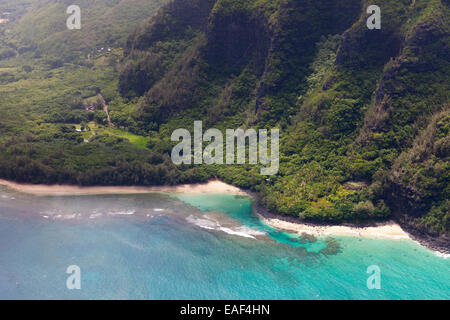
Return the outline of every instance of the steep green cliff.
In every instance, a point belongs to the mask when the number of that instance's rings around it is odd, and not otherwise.
[[[447,236],[449,231],[448,192],[448,133],[445,128],[448,117],[450,63],[449,36],[449,3],[444,1],[378,1],[382,11],[382,30],[369,30],[366,25],[368,1],[277,1],[197,0],[197,16],[191,15],[189,1],[175,1],[129,38],[126,61],[119,85],[124,96],[143,96],[135,115],[143,127],[148,124],[156,132],[152,147],[157,148],[168,143],[168,135],[178,127],[192,127],[193,120],[205,120],[208,127],[227,128],[266,128],[277,127],[281,129],[281,167],[278,175],[265,180],[252,166],[204,168],[205,175],[212,174],[234,184],[260,192],[263,203],[271,210],[313,221],[333,222],[383,219],[394,215],[417,230]]]
[[[449,246],[449,210],[450,2],[446,0],[380,0],[376,3],[381,9],[381,29],[370,30],[366,25],[368,0],[182,0],[158,1],[134,0],[82,2],[86,9],[85,29],[79,32],[65,30],[63,13],[68,1],[51,1],[9,1],[0,2],[0,10],[15,7],[11,20],[0,28],[0,177],[37,183],[112,184],[140,185],[202,182],[214,177],[258,193],[262,204],[272,211],[310,221],[327,223],[366,222],[395,218],[413,233],[431,237],[444,246]],[[280,129],[280,168],[277,176],[262,176],[258,165],[174,165],[170,159],[172,131],[181,128],[193,129],[194,120],[202,120],[204,129]],[[108,105],[113,126],[108,123],[100,93]]]

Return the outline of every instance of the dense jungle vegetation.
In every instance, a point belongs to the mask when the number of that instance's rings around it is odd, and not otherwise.
[[[366,8],[373,3],[366,0],[128,0],[79,1],[84,23],[81,30],[67,30],[65,10],[70,1],[0,0],[0,18],[8,21],[0,24],[0,177],[25,182],[118,185],[145,185],[202,182],[214,177],[259,193],[262,203],[272,211],[315,222],[334,223],[384,220],[393,217],[414,232],[430,235],[448,246],[450,223],[449,175],[450,127],[450,2],[446,0],[380,0],[376,2],[382,11],[381,30],[368,30]],[[192,128],[195,120],[202,120],[205,128],[281,129],[280,170],[276,176],[260,176],[258,166],[197,165],[176,167],[170,159],[172,131],[179,128]],[[110,125],[104,106],[109,107]]]

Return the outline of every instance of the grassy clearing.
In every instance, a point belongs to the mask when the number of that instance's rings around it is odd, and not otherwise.
[[[126,139],[131,143],[137,147],[143,149],[147,149],[147,142],[148,144],[150,138],[142,136],[136,135],[127,131],[116,129],[108,129],[102,132],[106,134],[116,137]]]

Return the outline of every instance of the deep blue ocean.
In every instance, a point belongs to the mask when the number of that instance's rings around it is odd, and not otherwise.
[[[253,214],[251,198],[220,194],[187,195],[171,194],[67,196],[35,196],[17,193],[0,186],[0,299],[450,299],[450,260],[439,256],[410,240],[387,240],[346,237],[334,237],[314,239],[277,231],[265,225]],[[67,267],[77,265],[81,271],[81,290],[70,290],[66,287]],[[367,268],[374,265],[379,267],[381,288],[369,290]]]

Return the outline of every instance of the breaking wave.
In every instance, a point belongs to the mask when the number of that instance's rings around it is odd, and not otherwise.
[[[204,229],[211,230],[220,231],[225,233],[231,235],[239,236],[247,238],[256,239],[256,236],[262,236],[266,233],[245,226],[233,227],[224,227],[217,222],[206,217],[205,218],[201,218],[191,215],[186,218],[188,222],[193,224],[199,227]]]

